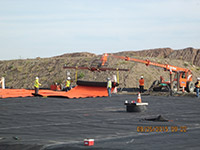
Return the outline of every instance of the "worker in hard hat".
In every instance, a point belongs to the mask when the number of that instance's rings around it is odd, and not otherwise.
[[[67,91],[71,90],[71,78],[69,76],[66,81],[65,91],[67,92]]]
[[[142,75],[139,81],[139,91],[140,93],[144,93],[144,77]]]
[[[197,82],[195,83],[196,89],[196,94],[197,98],[200,98],[199,94],[200,88],[200,78],[197,78]]]
[[[107,86],[108,96],[111,97],[111,92],[112,86],[112,82],[110,78],[107,78]]]
[[[35,91],[35,95],[38,95],[39,91],[39,87],[41,84],[39,82],[39,78],[37,77],[36,76],[34,85]]]

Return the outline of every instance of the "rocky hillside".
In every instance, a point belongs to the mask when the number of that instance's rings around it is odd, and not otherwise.
[[[4,76],[6,80],[6,86],[16,88],[33,88],[33,84],[36,76],[39,76],[43,88],[49,88],[53,82],[63,83],[69,73],[71,78],[75,80],[75,70],[71,69],[63,69],[63,65],[72,66],[84,66],[86,67],[98,65],[101,56],[90,53],[70,53],[68,54],[64,54],[60,56],[56,56],[51,58],[42,58],[30,59],[18,60],[0,61],[0,76]],[[140,59],[148,59],[152,61],[165,64],[169,64],[181,67],[190,69],[193,73],[193,78],[195,82],[197,76],[200,76],[200,49],[187,48],[180,50],[175,50],[168,48],[161,48],[159,49],[148,50],[138,51],[130,51],[115,53],[115,55],[126,56],[134,57]],[[108,60],[108,67],[115,68],[126,68],[131,70],[128,72],[120,72],[120,87],[137,87],[140,76],[143,75],[145,79],[145,88],[148,88],[154,80],[158,79],[162,76],[167,79],[169,79],[169,73],[164,71],[160,68],[151,67],[147,67],[143,64],[121,60],[115,58],[109,57]],[[78,70],[78,78],[83,80],[94,81],[106,81],[106,78],[116,74],[116,71],[97,72],[93,72],[86,70]]]
[[[178,59],[190,62],[194,65],[199,66],[200,66],[200,49],[187,48],[182,50],[177,50],[168,55],[167,58],[174,59]]]
[[[126,55],[131,57],[131,56],[148,57],[164,58],[177,59],[185,61],[187,61],[193,64],[193,65],[200,66],[200,49],[195,49],[190,47],[188,48],[187,48],[179,50],[174,50],[170,48],[164,48],[154,49],[139,51],[127,51],[116,53],[114,54],[119,55],[125,56]]]

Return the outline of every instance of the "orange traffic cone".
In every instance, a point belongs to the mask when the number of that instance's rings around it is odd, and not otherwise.
[[[142,103],[140,91],[138,94],[137,103]]]

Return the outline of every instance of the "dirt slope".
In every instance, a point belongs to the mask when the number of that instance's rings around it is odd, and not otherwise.
[[[42,58],[30,59],[18,60],[0,61],[0,76],[4,76],[6,80],[6,86],[16,88],[33,88],[33,84],[36,76],[39,76],[43,88],[49,88],[53,82],[63,83],[67,76],[67,72],[70,73],[71,78],[75,80],[75,70],[70,69],[70,70],[63,69],[63,65],[65,64],[68,66],[94,66],[98,64],[101,56],[90,53],[72,53],[68,54],[64,54],[60,56],[56,56],[51,58]],[[115,53],[115,55],[127,56],[134,57],[141,59],[148,59],[155,62],[174,65],[192,70],[194,82],[197,76],[200,76],[200,49],[187,48],[182,50],[173,50],[169,48],[161,48],[159,49],[148,50],[138,51],[131,51]],[[128,62],[114,58],[109,57],[107,62],[109,62],[107,67],[118,68],[126,68],[131,70],[128,72],[120,72],[120,87],[137,87],[140,76],[143,75],[145,79],[145,88],[148,88],[155,79],[159,79],[160,75],[167,79],[169,78],[169,73],[164,71],[160,68],[151,67],[147,67],[143,64],[131,62]],[[112,75],[117,74],[115,71],[97,72],[91,72],[87,70],[78,70],[78,78],[83,80],[96,81],[106,81],[106,77],[112,77]]]
[[[179,50],[174,50],[170,48],[162,48],[146,50],[138,51],[123,51],[125,52],[114,53],[115,55],[130,56],[148,57],[166,58],[174,59],[178,59],[190,62],[195,65],[198,66],[200,66],[200,49],[195,49],[191,47],[187,48]]]
[[[144,50],[140,51],[127,51],[116,53],[113,54],[119,55],[126,56],[124,55],[132,56],[147,57],[154,57],[165,58],[169,56],[170,54],[174,52],[175,51],[170,48],[161,48],[157,49]]]
[[[174,51],[170,54],[166,57],[168,58],[173,59],[178,59],[190,62],[195,65],[200,66],[200,49],[188,48],[180,50],[178,50]]]

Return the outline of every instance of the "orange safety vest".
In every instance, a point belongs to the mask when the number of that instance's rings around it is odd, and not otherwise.
[[[144,79],[140,79],[139,82],[139,84],[140,86],[144,86]]]
[[[200,82],[199,80],[196,86],[198,88],[200,88]]]

